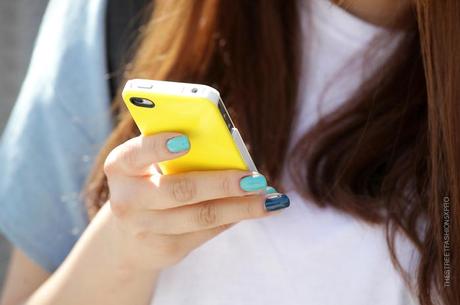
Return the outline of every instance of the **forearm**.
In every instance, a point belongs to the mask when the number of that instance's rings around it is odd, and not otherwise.
[[[88,228],[68,257],[62,265],[28,300],[25,304],[43,305],[60,304],[58,305],[96,304],[101,305],[108,304],[112,305],[123,304],[142,305],[150,303],[158,272],[154,272],[131,267],[118,259],[117,250],[111,242],[113,233],[108,215],[108,209],[102,209],[99,215],[93,220],[94,224]]]

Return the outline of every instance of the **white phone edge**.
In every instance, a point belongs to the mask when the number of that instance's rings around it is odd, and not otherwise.
[[[254,162],[253,161],[241,136],[237,128],[232,128],[231,133],[234,141],[244,161],[248,167],[248,169],[252,172],[258,172]]]
[[[173,94],[183,96],[198,97],[207,99],[213,102],[217,107],[220,99],[220,93],[215,89],[209,86],[205,85],[188,83],[184,83],[167,81],[162,81],[142,79],[132,79],[127,81],[125,88],[134,89],[145,91],[150,93],[167,94]]]

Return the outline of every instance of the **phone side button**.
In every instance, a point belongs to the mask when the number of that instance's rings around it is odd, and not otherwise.
[[[151,89],[153,88],[153,84],[148,82],[140,82],[136,84],[136,87],[139,89]]]

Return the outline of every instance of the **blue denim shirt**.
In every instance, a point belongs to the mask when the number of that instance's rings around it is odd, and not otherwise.
[[[49,4],[40,29],[28,72],[12,114],[0,142],[0,230],[11,242],[48,271],[54,271],[65,258],[88,223],[85,208],[80,194],[96,154],[111,130],[105,47],[105,0],[51,0]]]

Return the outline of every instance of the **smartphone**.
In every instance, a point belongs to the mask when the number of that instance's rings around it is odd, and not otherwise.
[[[234,125],[218,91],[209,86],[197,84],[139,79],[132,79],[127,82],[122,93],[123,99],[127,107],[142,135],[147,136],[162,132],[179,132],[188,136],[190,143],[190,149],[188,153],[175,159],[162,162],[158,164],[163,174],[171,174],[190,171],[236,169],[243,170],[258,171],[238,130]]]

